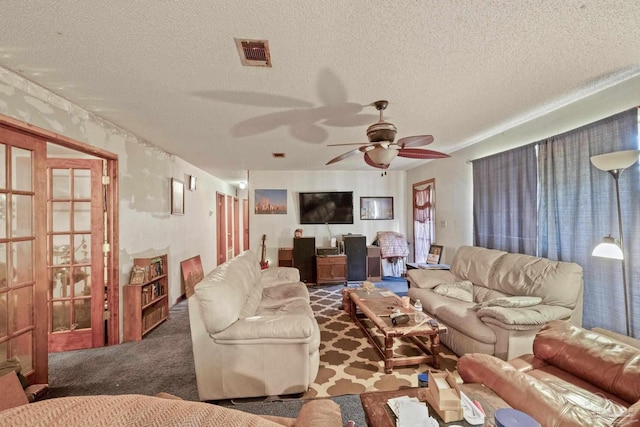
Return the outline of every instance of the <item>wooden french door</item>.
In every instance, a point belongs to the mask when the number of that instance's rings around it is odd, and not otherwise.
[[[0,361],[15,357],[19,359],[22,373],[32,382],[47,382],[46,328],[42,327],[43,314],[46,310],[46,276],[44,265],[44,222],[37,219],[36,214],[44,209],[44,171],[45,148],[43,141],[31,135],[0,126]]]
[[[104,263],[102,244],[104,235],[105,211],[102,177],[102,160],[88,159],[70,159],[52,158],[47,160],[47,234],[48,238],[47,267],[50,287],[48,297],[48,346],[50,352],[64,351],[105,346],[104,314],[105,310]]]

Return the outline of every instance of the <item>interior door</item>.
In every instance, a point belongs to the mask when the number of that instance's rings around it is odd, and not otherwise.
[[[249,250],[249,208],[248,199],[243,199],[243,250]]]
[[[227,210],[226,216],[227,220],[227,248],[226,246],[227,254],[227,259],[233,258],[233,211],[232,196],[228,195],[226,196]]]
[[[44,209],[44,189],[45,176],[42,172],[44,167],[44,142],[30,135],[0,126],[0,362],[16,356],[21,364],[21,372],[33,382],[47,382],[46,328],[42,327],[42,314],[46,309],[46,278],[44,266],[44,224],[35,214]]]
[[[226,219],[225,200],[225,196],[220,193],[216,193],[217,236],[218,236],[217,244],[218,264],[219,265],[225,262],[227,258],[226,245]]]
[[[234,221],[233,236],[234,256],[237,256],[240,252],[240,236],[239,213],[239,199],[236,197],[234,197],[233,200]]]
[[[104,203],[102,183],[102,161],[93,159],[70,159],[52,158],[47,160],[47,230],[48,242],[47,263],[50,286],[48,300],[49,327],[48,344],[50,352],[73,350],[105,346],[104,312],[105,302],[104,275],[104,261],[102,250],[104,231]]]

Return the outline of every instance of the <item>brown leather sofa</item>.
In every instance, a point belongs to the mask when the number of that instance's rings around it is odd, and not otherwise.
[[[640,341],[627,338],[616,339],[614,333],[604,333],[573,326],[565,321],[551,321],[536,334],[533,345],[533,354],[521,356],[506,362],[490,355],[475,353],[464,355],[458,362],[457,368],[462,379],[469,383],[481,383],[490,388],[511,406],[530,415],[544,426],[562,427],[603,426],[631,427],[640,425]]]

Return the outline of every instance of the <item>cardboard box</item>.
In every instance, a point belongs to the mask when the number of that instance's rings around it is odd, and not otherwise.
[[[459,421],[463,419],[463,411],[460,396],[460,391],[455,378],[449,371],[443,372],[436,372],[429,370],[429,376],[428,387],[425,392],[425,397],[430,406],[436,411],[443,421],[447,423],[455,421]]]

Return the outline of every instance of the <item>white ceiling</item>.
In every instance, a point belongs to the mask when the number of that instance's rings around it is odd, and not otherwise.
[[[442,1],[363,1],[327,0],[308,2],[277,0],[266,1],[158,0],[43,0],[31,2],[3,1],[0,31],[0,65],[89,110],[157,146],[225,180],[236,182],[246,177],[246,170],[370,170],[359,155],[327,167],[324,163],[352,147],[325,147],[329,144],[366,142],[366,127],[379,119],[370,103],[381,98],[391,101],[384,117],[398,126],[398,137],[431,133],[436,141],[427,148],[449,153],[640,73],[640,4],[637,0],[529,1]],[[273,68],[242,67],[233,38],[268,39]],[[411,169],[425,161],[397,158],[391,170]],[[272,152],[286,152],[286,159],[272,159]]]

